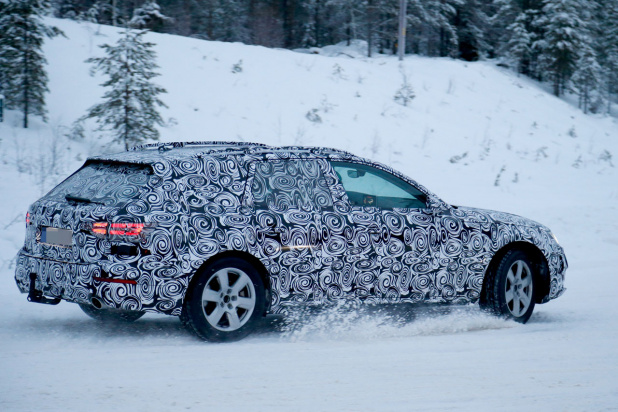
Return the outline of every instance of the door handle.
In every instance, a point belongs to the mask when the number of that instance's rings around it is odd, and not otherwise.
[[[380,234],[382,233],[381,229],[377,226],[370,226],[368,229],[368,233],[371,234]]]
[[[265,227],[258,229],[265,234],[274,235],[279,235],[283,233],[284,233],[285,229],[282,227],[273,226]]]

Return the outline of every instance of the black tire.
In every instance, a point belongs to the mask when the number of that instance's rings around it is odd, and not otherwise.
[[[255,330],[260,324],[264,315],[266,305],[264,284],[257,270],[244,259],[230,257],[218,260],[198,272],[185,299],[181,321],[187,328],[201,339],[214,342],[235,341],[242,339]]]
[[[509,250],[501,259],[487,274],[480,303],[482,308],[498,316],[504,317],[522,323],[526,323],[532,315],[535,305],[534,266],[526,254],[520,250]]]
[[[146,312],[135,311],[131,311],[116,309],[98,309],[91,305],[79,303],[79,308],[90,317],[101,322],[116,322],[131,323],[137,320],[143,316]]]
[[[189,321],[186,309],[186,305],[183,305],[181,314],[179,317],[179,319],[181,323],[184,328],[188,329],[190,328],[189,323]]]

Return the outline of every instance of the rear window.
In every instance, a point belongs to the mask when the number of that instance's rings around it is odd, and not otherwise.
[[[139,197],[147,191],[147,185],[153,174],[151,167],[146,165],[95,162],[87,164],[53,189],[44,199],[49,200],[66,201],[67,196],[80,198],[110,206],[118,206],[128,201]]]

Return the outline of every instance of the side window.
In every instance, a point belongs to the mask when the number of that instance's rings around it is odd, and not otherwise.
[[[332,208],[332,197],[318,161],[306,160],[272,160],[255,162],[255,173],[251,184],[254,206],[259,209],[268,209],[279,212],[287,212],[288,210],[317,211]]]
[[[370,166],[352,163],[340,162],[330,162],[341,181],[352,206],[365,206],[378,207],[383,209],[404,208],[426,208],[426,195],[411,185],[391,174]]]

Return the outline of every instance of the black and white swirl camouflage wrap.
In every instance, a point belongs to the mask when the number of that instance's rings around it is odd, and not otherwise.
[[[566,258],[548,228],[527,219],[505,213],[449,206],[418,183],[385,166],[335,149],[297,147],[277,148],[257,144],[204,142],[151,145],[119,154],[92,158],[78,171],[30,207],[25,244],[17,256],[16,283],[24,294],[29,290],[31,272],[37,275],[36,285],[45,295],[88,304],[94,296],[109,307],[179,315],[192,277],[208,260],[229,252],[260,262],[270,294],[269,313],[279,313],[291,305],[314,304],[340,299],[377,303],[398,302],[473,302],[479,299],[486,271],[493,257],[502,249],[519,241],[539,251],[545,271],[542,288],[544,302],[562,295]],[[409,209],[352,206],[331,161],[353,163],[374,167],[400,179],[427,195],[427,208]],[[91,229],[94,222],[140,222],[146,225],[138,239],[96,235]],[[73,232],[72,246],[62,247],[41,242],[41,229],[47,227],[68,229]],[[137,245],[137,253],[126,255],[114,253],[115,247]],[[71,202],[64,197],[76,194],[95,203]]]

